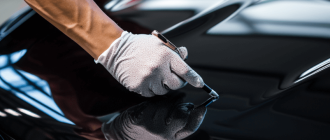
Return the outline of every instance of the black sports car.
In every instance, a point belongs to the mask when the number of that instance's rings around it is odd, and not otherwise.
[[[189,53],[188,64],[201,75],[206,83],[220,94],[220,99],[208,107],[208,111],[199,131],[188,139],[199,139],[198,135],[205,135],[213,140],[279,140],[290,140],[294,139],[305,140],[323,140],[330,139],[330,72],[328,68],[330,64],[330,2],[325,0],[164,0],[94,0],[102,9],[107,14],[124,29],[131,32],[150,34],[152,30],[158,30],[177,46],[187,46]],[[14,15],[0,27],[0,139],[57,140],[102,139],[102,134],[99,129],[100,124],[115,112],[119,112],[147,99],[129,92],[110,76],[103,67],[94,63],[93,59],[74,42],[37,14],[31,8],[27,7]],[[186,93],[184,101],[200,104],[209,97],[204,91],[186,85],[180,92]],[[108,93],[121,92],[123,95],[114,95]]]

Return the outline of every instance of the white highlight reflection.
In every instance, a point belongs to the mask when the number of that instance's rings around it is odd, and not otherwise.
[[[266,1],[263,3],[257,4],[252,6],[245,9],[229,21],[218,24],[208,30],[206,34],[217,35],[235,35],[258,34],[273,35],[294,36],[311,37],[315,37],[330,38],[330,14],[325,14],[330,12],[330,2],[323,1],[318,2],[312,1]]]
[[[64,115],[62,111],[60,109],[56,104],[54,100],[48,96],[47,96],[38,90],[32,90],[28,91],[25,91],[25,93],[37,100],[42,103],[53,109],[59,113],[63,115]]]
[[[267,23],[269,24],[255,24],[255,28],[257,32],[264,34],[279,35],[286,35],[291,36],[289,35],[297,36],[316,37],[330,37],[330,28],[326,27],[315,26],[303,25],[294,25],[276,24],[271,24]]]
[[[40,78],[34,75],[29,73],[22,70],[18,70],[20,73],[30,80],[34,82],[41,80]]]
[[[57,120],[60,122],[66,123],[69,124],[75,125],[75,124],[66,118],[62,116],[59,115],[53,111],[52,111],[38,103],[32,100],[24,95],[20,93],[16,93],[18,92],[14,93],[20,98],[33,106],[37,108],[48,115]]]
[[[209,30],[208,29],[207,34],[211,34],[215,35],[220,34],[227,34],[229,35],[234,34],[232,35],[239,34],[249,34],[253,33],[253,30],[247,25],[243,23],[239,22],[229,22],[231,23],[227,23],[219,24],[213,27]]]
[[[326,65],[330,64],[330,58],[326,60],[311,68],[306,71],[300,75],[300,78],[304,77],[308,75],[314,71],[321,68],[322,67],[326,66]]]
[[[28,110],[22,108],[18,108],[19,111],[25,114],[35,118],[42,118],[40,116]]]
[[[111,1],[104,6],[106,10],[107,8],[107,10],[113,7],[118,1],[119,0],[113,0]]]
[[[196,12],[196,13],[200,12],[205,9],[221,1],[227,1],[225,0],[155,0],[151,1],[146,1],[140,4],[138,8],[140,10],[181,10],[192,10]]]
[[[9,58],[5,55],[1,55],[3,56],[0,56],[0,68],[6,66],[8,63],[8,59],[6,58]]]
[[[10,57],[11,63],[16,63],[20,58],[24,56],[27,51],[28,50],[24,49],[20,51],[18,51],[16,52],[11,54]]]
[[[10,87],[8,86],[0,79],[0,88],[2,88],[6,90],[10,90]],[[0,74],[0,76],[1,76],[1,75]]]
[[[4,109],[4,111],[14,116],[21,116],[21,114],[11,109]]]
[[[122,0],[119,2],[114,6],[113,7],[111,10],[112,11],[119,11],[134,5],[142,0]]]
[[[306,71],[300,75],[299,79],[294,82],[295,83],[297,83],[314,75],[324,70],[329,68],[330,66],[330,58],[326,60],[311,68]]]
[[[0,116],[2,117],[6,117],[8,115],[0,111]]]
[[[330,13],[330,3],[328,2],[303,1],[273,1],[254,6],[247,9],[242,12],[242,15],[250,20],[262,20],[273,21],[296,22],[304,22],[325,23],[329,23],[330,21],[330,14],[324,14],[326,13]]]
[[[12,67],[9,67],[5,68],[1,70],[0,71],[0,75],[3,79],[5,81],[12,84],[12,86],[13,86],[17,87],[26,85],[28,83],[23,79],[22,78],[22,77],[17,74]]]

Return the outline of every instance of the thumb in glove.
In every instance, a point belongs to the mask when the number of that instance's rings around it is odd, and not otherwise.
[[[186,60],[188,57],[188,51],[186,47],[182,46],[178,48],[180,55],[180,57],[184,60]]]

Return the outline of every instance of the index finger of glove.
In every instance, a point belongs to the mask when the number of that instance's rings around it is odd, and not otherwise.
[[[175,73],[180,77],[186,81],[193,86],[199,88],[203,87],[204,85],[203,79],[187,64],[177,55],[176,55],[172,57],[171,62],[171,70]]]

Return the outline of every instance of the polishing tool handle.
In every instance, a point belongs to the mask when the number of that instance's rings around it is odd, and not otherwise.
[[[177,47],[171,42],[160,33],[156,30],[155,29],[152,33],[152,35],[153,35],[157,37],[168,47],[180,55],[179,49],[177,49]]]

